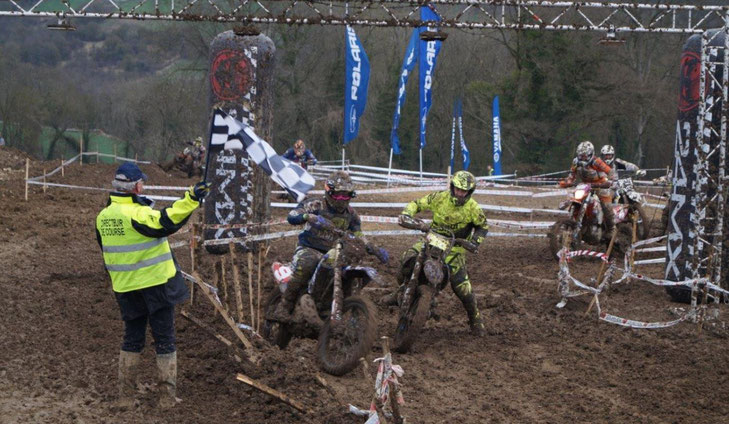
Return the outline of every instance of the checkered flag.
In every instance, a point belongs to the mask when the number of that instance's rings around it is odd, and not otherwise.
[[[252,160],[259,166],[278,184],[299,201],[303,200],[307,192],[315,186],[315,179],[301,167],[277,154],[273,148],[265,141],[257,136],[251,127],[231,117],[219,109],[215,109],[212,121],[208,155],[224,149],[245,149]]]

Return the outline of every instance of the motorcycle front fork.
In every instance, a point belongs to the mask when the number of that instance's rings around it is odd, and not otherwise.
[[[403,298],[401,306],[401,310],[406,314],[409,309],[410,305],[412,301],[414,291],[417,288],[418,278],[420,274],[424,260],[425,254],[425,245],[419,253],[413,268],[410,279],[407,284],[405,291],[403,294]]]

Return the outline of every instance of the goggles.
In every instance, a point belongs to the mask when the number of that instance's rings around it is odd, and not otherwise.
[[[333,200],[342,201],[347,201],[355,197],[355,193],[351,191],[333,191],[328,193]]]

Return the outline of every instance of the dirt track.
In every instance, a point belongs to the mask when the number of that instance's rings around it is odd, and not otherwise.
[[[326,376],[337,397],[317,385],[312,340],[295,340],[285,352],[269,349],[260,369],[236,362],[226,347],[178,316],[177,323],[180,361],[179,396],[185,401],[173,411],[164,415],[152,407],[153,351],[150,338],[144,357],[142,405],[133,412],[117,413],[110,408],[116,392],[116,362],[122,334],[122,324],[94,235],[94,217],[106,202],[105,193],[52,188],[44,195],[39,187],[32,188],[29,202],[23,202],[23,159],[20,153],[0,147],[0,289],[0,417],[7,423],[173,423],[214,423],[308,422],[301,414],[235,380],[235,372],[244,372],[286,393],[315,410],[308,423],[361,423],[365,421],[346,414],[346,403],[367,407],[372,392],[359,371],[340,378]],[[486,323],[487,335],[477,340],[468,334],[464,310],[449,288],[439,296],[440,321],[430,321],[411,355],[395,355],[395,362],[403,366],[404,411],[410,423],[462,423],[601,422],[652,423],[675,422],[727,423],[727,370],[729,342],[721,320],[699,332],[696,325],[685,323],[662,331],[631,330],[598,321],[594,313],[583,317],[588,298],[573,300],[562,310],[556,309],[556,263],[549,258],[546,239],[490,238],[479,254],[469,258],[469,270]],[[662,290],[634,282],[610,293],[604,305],[611,313],[636,319],[667,320],[675,318],[669,309],[683,305],[671,304]],[[115,167],[109,165],[73,166],[54,182],[106,187]],[[190,311],[229,338],[235,338],[203,297],[198,297]],[[295,240],[291,238],[275,242],[266,263],[291,256]],[[188,184],[192,181],[162,173],[157,167],[147,167],[152,184]],[[414,239],[384,237],[376,240],[397,257]],[[380,306],[380,336],[393,333],[396,311]],[[393,285],[397,260],[385,266],[375,265]],[[176,253],[184,269],[189,269],[189,258],[182,249]],[[209,278],[211,257],[204,257],[202,275]],[[38,175],[45,164],[33,162],[31,175]],[[559,199],[551,198],[533,206],[554,206]],[[651,275],[661,276],[660,267],[649,269]],[[593,268],[582,264],[584,275]],[[397,210],[375,212],[396,215]],[[381,354],[373,349],[370,360]],[[375,300],[382,291],[371,291]]]

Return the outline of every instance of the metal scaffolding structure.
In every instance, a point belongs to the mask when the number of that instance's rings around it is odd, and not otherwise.
[[[702,1],[700,5],[688,0],[656,4],[647,3],[534,0],[427,0],[423,1],[387,0],[320,1],[312,0],[56,0],[0,0],[0,16],[25,17],[57,17],[60,24],[71,18],[89,18],[184,21],[234,22],[248,24],[349,25],[384,27],[412,27],[421,26],[419,7],[425,4],[431,4],[442,19],[438,24],[444,28],[481,29],[519,29],[597,31],[614,35],[622,32],[696,34],[711,28],[723,27],[729,18],[729,7],[724,0]]]
[[[729,110],[729,46],[729,25],[722,29],[703,33],[701,43],[701,68],[699,94],[698,130],[696,136],[697,161],[695,167],[697,177],[694,184],[695,200],[695,209],[692,220],[696,225],[692,270],[694,278],[705,276],[718,285],[722,286],[722,265],[724,233],[724,219],[728,184],[726,180],[726,165],[727,121]]]

